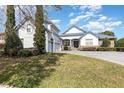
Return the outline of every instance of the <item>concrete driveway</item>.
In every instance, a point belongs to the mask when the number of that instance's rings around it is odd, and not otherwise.
[[[80,55],[90,57],[100,59],[108,61],[119,64],[124,65],[124,52],[115,52],[111,51],[113,52],[110,52],[106,51],[108,52],[104,51],[106,52],[96,51],[61,51],[61,53],[65,53],[72,54]]]

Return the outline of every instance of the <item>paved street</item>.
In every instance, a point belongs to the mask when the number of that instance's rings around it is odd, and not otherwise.
[[[104,60],[119,64],[124,65],[124,52],[119,52],[107,51],[103,52],[99,51],[62,51],[59,53],[66,53],[79,55],[91,57]]]

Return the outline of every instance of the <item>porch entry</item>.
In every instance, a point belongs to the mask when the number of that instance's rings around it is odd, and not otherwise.
[[[79,40],[74,40],[73,42],[73,46],[74,48],[78,48],[79,46]]]
[[[78,48],[79,46],[79,40],[77,39],[71,39],[73,40],[65,39],[67,40],[63,40],[63,45],[69,46],[73,48]]]

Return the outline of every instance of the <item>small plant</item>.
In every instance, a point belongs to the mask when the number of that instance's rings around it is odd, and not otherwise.
[[[64,50],[69,50],[68,46],[66,44],[64,47]]]
[[[124,52],[124,47],[116,47],[116,51]]]
[[[96,51],[116,51],[116,48],[106,47],[100,47],[96,49],[98,50]]]
[[[36,56],[40,54],[39,50],[37,49],[33,49],[32,51],[31,49],[32,55]]]
[[[80,47],[79,50],[82,51],[96,51],[97,47]]]
[[[18,56],[21,57],[27,57],[32,56],[32,52],[28,50],[22,50],[18,51]]]

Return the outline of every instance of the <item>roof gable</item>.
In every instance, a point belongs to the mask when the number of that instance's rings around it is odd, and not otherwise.
[[[63,34],[75,34],[79,33],[83,34],[87,31],[85,31],[81,29],[76,26],[71,26],[70,28],[66,30]]]

